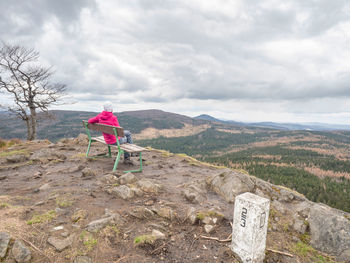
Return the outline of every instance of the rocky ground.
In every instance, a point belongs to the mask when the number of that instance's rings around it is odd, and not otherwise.
[[[350,215],[323,205],[312,203],[296,192],[279,186],[275,186],[244,173],[201,163],[185,155],[177,155],[151,149],[143,154],[144,172],[136,174],[122,172],[139,167],[137,157],[133,157],[134,166],[120,164],[116,172],[112,172],[114,160],[100,156],[106,152],[106,147],[97,143],[93,145],[91,154],[99,157],[85,158],[86,136],[81,135],[75,139],[65,139],[55,144],[46,141],[24,142],[0,150],[0,262],[73,262],[77,263],[104,262],[238,262],[229,248],[232,230],[233,206],[235,196],[245,192],[251,192],[271,200],[265,262],[350,262]]]

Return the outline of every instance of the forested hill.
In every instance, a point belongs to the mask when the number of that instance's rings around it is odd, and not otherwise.
[[[159,110],[143,110],[141,111],[131,111],[116,113],[121,126],[131,130],[135,134],[139,133],[143,130],[150,127],[157,129],[181,129],[187,124],[196,126],[208,123],[208,121],[195,119],[182,115],[166,112]],[[48,139],[51,141],[56,141],[62,138],[68,138],[75,137],[81,133],[85,133],[85,130],[82,125],[82,120],[86,120],[98,114],[97,112],[73,111],[68,111],[56,110],[49,113],[53,116],[49,119],[39,119],[38,124],[38,139]],[[0,115],[0,138],[7,139],[15,138],[26,139],[26,127],[25,122],[7,113],[2,112]]]
[[[283,185],[296,190],[305,195],[312,201],[325,203],[331,206],[350,212],[350,131],[309,131],[303,130],[295,131],[271,129],[259,127],[253,127],[207,120],[202,120],[158,110],[146,110],[117,113],[121,125],[131,131],[137,144],[167,150],[173,153],[183,153],[205,161],[244,171],[274,184]],[[82,121],[94,116],[97,112],[57,111],[53,111],[54,118],[50,120],[39,120],[38,138],[47,139],[54,142],[62,138],[71,138],[86,132],[82,125]],[[0,138],[25,138],[25,124],[19,120],[4,114],[0,114]]]

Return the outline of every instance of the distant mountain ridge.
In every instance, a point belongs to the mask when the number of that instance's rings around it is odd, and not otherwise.
[[[179,114],[166,112],[160,110],[152,109],[150,110],[128,111],[125,112],[115,113],[118,117],[119,122],[121,126],[132,131],[135,134],[139,133],[143,130],[151,127],[159,130],[166,129],[181,129],[187,124],[196,126],[208,123],[208,121],[193,118]],[[85,130],[82,124],[82,120],[86,120],[98,114],[98,112],[75,111],[67,110],[54,110],[49,112],[53,117],[49,119],[39,119],[38,124],[38,139],[48,139],[56,142],[58,139],[75,137],[80,133],[85,133]],[[15,138],[26,139],[26,127],[25,123],[14,115],[7,112],[2,113],[4,114],[0,114],[0,123],[2,124],[6,123],[6,125],[0,125],[0,138],[7,139]]]
[[[228,120],[221,120],[206,114],[202,114],[193,118],[200,119],[208,121],[221,123],[226,124],[235,124],[247,127],[251,126],[252,127],[256,127],[273,129],[282,130],[300,130],[321,131],[344,130],[350,130],[350,125],[340,124],[317,123],[287,123],[265,122],[256,122],[250,123],[240,122]]]
[[[265,122],[255,123],[248,123],[217,119],[209,115],[201,115],[193,118],[188,116],[154,109],[144,110],[120,112],[116,114],[122,127],[129,129],[135,134],[139,134],[142,131],[148,128],[153,128],[157,130],[172,129],[182,129],[187,125],[196,126],[207,124],[214,126],[222,126],[229,129],[234,128],[239,130],[243,129],[266,129],[267,133],[269,129],[288,131],[300,130],[311,131],[350,130],[350,125],[335,125],[319,123],[302,124]],[[48,139],[54,141],[64,138],[76,137],[80,133],[85,133],[85,129],[82,125],[82,120],[86,120],[98,114],[97,112],[76,111],[66,110],[55,110],[50,112],[53,118],[49,119],[39,119],[38,124],[38,139]],[[0,138],[7,139],[15,138],[26,139],[26,127],[25,123],[12,114],[5,112],[1,112],[0,117]]]

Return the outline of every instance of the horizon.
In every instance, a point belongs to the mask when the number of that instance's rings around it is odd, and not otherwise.
[[[51,65],[55,70],[54,80],[67,85],[67,95],[64,100],[72,110],[99,111],[104,101],[111,101],[120,112],[155,108],[188,116],[208,114],[217,118],[248,122],[283,122],[294,123],[309,122],[350,124],[350,52],[347,47],[350,37],[350,2],[345,0],[310,2],[299,0],[287,0],[282,2],[267,0],[246,2],[242,0],[205,2],[196,0],[171,2],[143,1],[82,0],[72,2],[67,0],[30,2],[4,0],[0,2],[0,8],[6,10],[0,23],[0,41],[36,49],[40,54],[40,64],[47,66]],[[9,104],[12,100],[5,94],[1,94],[0,104]],[[50,109],[59,109],[67,106],[54,106]]]
[[[199,114],[192,116],[184,114],[153,108],[154,109],[152,109],[131,110],[112,112],[116,115],[120,113],[130,112],[145,111],[151,111],[153,110],[158,111],[162,111],[166,113],[177,114],[187,117],[192,118],[196,118],[205,115],[212,118],[216,119],[220,121],[231,122],[235,122],[254,125],[255,124],[261,124],[266,123],[286,125],[290,124],[291,125],[306,125],[304,126],[313,125],[318,125],[322,126],[322,125],[326,126],[331,125],[344,126],[347,128],[345,129],[350,129],[350,125],[348,124],[337,123],[317,122],[286,122],[264,121],[250,121],[252,122],[245,121],[241,121],[229,119],[221,119],[206,113]],[[66,109],[52,109],[48,111],[62,111],[83,112],[90,112],[96,114],[100,113],[101,111],[78,110]],[[16,115],[13,113],[11,113],[5,110],[0,109],[0,112],[4,112],[9,113],[13,115]],[[340,128],[339,127],[334,129],[336,130]]]

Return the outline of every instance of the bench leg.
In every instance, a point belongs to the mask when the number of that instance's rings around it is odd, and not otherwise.
[[[118,154],[115,161],[113,169],[113,173],[117,168],[122,152],[121,151],[118,151]]]
[[[112,147],[108,146],[108,157],[112,157],[111,152],[111,148]]]
[[[140,151],[139,155],[140,163],[140,168],[138,170],[134,170],[124,171],[125,173],[132,172],[142,172],[142,154]]]
[[[87,149],[86,156],[87,158],[90,150],[91,144],[91,140],[89,140],[88,148]]]

